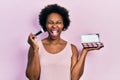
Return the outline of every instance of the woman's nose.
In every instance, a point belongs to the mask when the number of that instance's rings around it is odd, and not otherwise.
[[[51,25],[53,26],[51,27],[57,27],[57,24],[55,23]]]

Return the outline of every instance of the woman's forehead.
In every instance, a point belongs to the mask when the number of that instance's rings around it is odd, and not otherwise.
[[[47,20],[54,20],[61,21],[62,20],[62,16],[60,14],[56,13],[51,13],[50,15],[49,13]]]

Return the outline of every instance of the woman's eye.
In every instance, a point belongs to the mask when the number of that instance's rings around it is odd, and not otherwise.
[[[62,22],[57,22],[57,24],[62,24]]]
[[[49,24],[53,24],[53,22],[46,22]]]
[[[62,22],[58,22],[54,23],[55,22],[49,22],[48,20],[47,24],[62,24]]]

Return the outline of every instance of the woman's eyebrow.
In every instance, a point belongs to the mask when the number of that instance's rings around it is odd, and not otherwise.
[[[55,22],[59,21],[64,21],[62,20],[58,20]],[[49,21],[53,21],[54,22],[53,20],[46,20]]]

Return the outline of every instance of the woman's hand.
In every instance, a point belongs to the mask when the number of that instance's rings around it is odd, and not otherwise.
[[[82,43],[84,50],[90,51],[94,50],[98,50],[102,48],[103,47],[104,47],[103,43],[99,42],[94,42],[96,43]]]
[[[36,36],[33,34],[31,32],[28,38],[28,42],[33,49],[35,50],[39,48],[39,47],[36,40],[35,41]]]

